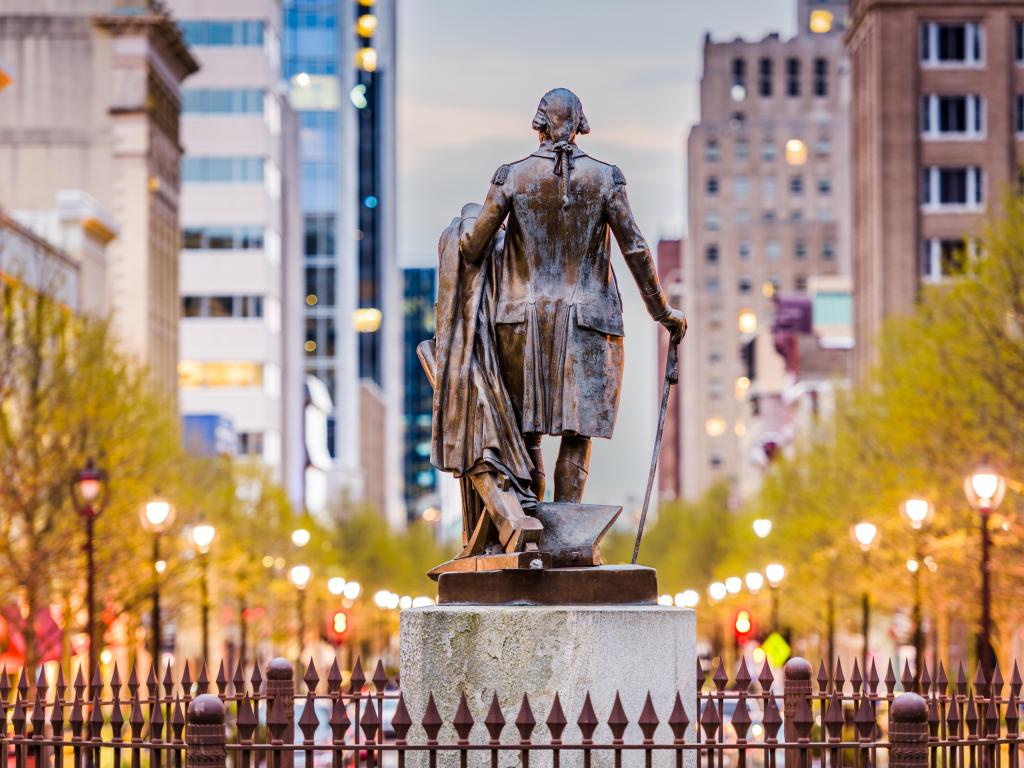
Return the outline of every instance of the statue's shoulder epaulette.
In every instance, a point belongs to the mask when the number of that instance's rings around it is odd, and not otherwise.
[[[507,164],[503,164],[497,169],[492,177],[491,182],[493,184],[501,185],[505,183],[511,170],[511,165]]]
[[[617,185],[624,185],[627,183],[625,178],[621,170],[616,165],[612,165],[612,175],[613,183]]]

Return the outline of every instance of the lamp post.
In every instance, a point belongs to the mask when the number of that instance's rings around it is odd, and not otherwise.
[[[1005,480],[991,467],[982,465],[966,478],[964,483],[965,493],[971,506],[979,512],[981,531],[981,617],[977,648],[978,659],[988,674],[994,669],[995,655],[991,640],[991,586],[990,582],[991,538],[988,519],[1001,502],[1006,490]]]
[[[855,524],[852,530],[853,537],[862,550],[863,558],[864,572],[867,573],[869,565],[869,552],[877,538],[878,530],[875,524],[866,521]],[[862,670],[867,674],[869,650],[870,604],[870,597],[866,586],[862,594],[862,626],[863,644]]]
[[[765,574],[770,588],[771,604],[771,618],[772,628],[774,632],[780,632],[779,621],[779,602],[778,589],[785,576],[785,569],[783,565],[778,563],[770,563],[765,568]]]
[[[191,533],[191,537],[199,553],[200,575],[200,599],[203,659],[208,666],[212,666],[209,656],[209,611],[210,607],[208,577],[208,555],[210,547],[216,535],[216,528],[203,520],[193,527]]]
[[[309,566],[300,564],[292,567],[289,573],[289,578],[297,590],[298,641],[297,660],[298,670],[302,671],[302,654],[306,629],[305,624],[305,590],[312,579],[312,572]]]
[[[913,615],[914,631],[913,638],[915,653],[915,680],[918,677],[924,653],[924,642],[922,612],[922,593],[921,570],[923,558],[921,535],[924,526],[931,516],[933,511],[932,505],[926,499],[916,498],[909,498],[901,504],[901,512],[914,530],[914,558],[908,561],[907,566],[912,575],[914,600],[913,607]]]
[[[161,635],[160,581],[164,566],[160,553],[160,537],[172,526],[175,515],[175,509],[169,501],[161,498],[153,498],[144,505],[139,515],[143,529],[153,534],[153,548],[152,552],[153,576],[152,611],[151,623],[152,645],[151,651],[153,668],[158,668],[160,657]]]
[[[95,618],[95,565],[94,526],[96,518],[100,515],[107,501],[108,487],[106,473],[97,467],[90,457],[84,467],[73,475],[71,486],[72,500],[79,515],[85,520],[86,530],[86,543],[85,547],[87,579],[87,596],[86,596],[89,674],[95,669],[97,656],[97,642]]]

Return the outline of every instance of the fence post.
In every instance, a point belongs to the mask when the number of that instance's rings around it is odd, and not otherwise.
[[[276,657],[270,661],[266,668],[267,715],[269,724],[270,713],[274,707],[275,701],[279,699],[281,704],[280,711],[283,715],[284,721],[284,730],[281,741],[285,746],[294,744],[295,728],[294,703],[294,668],[292,662],[282,657]],[[281,750],[280,768],[291,768],[294,764],[294,753],[291,749]]]
[[[808,704],[812,691],[812,666],[805,658],[793,657],[784,665],[784,685],[783,689],[784,705],[784,740],[788,746],[785,750],[785,764],[794,768],[804,768],[804,760],[807,750],[796,747],[800,737],[800,730],[797,723],[801,702]]]
[[[225,706],[216,694],[200,694],[189,703],[187,714],[186,749],[186,768],[226,768],[226,751]]]
[[[890,747],[889,768],[927,768],[929,761],[929,741],[927,704],[922,697],[914,693],[904,693],[896,698],[889,709],[889,731]]]

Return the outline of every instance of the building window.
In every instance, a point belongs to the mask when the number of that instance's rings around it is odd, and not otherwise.
[[[973,22],[950,23],[928,22],[921,25],[921,61],[928,65],[945,65],[949,66],[978,65],[983,62],[983,32],[980,24]]]
[[[832,188],[830,178],[821,178],[817,180],[817,190],[819,195],[827,196],[831,194]]]
[[[828,83],[828,63],[827,59],[818,57],[814,61],[814,72],[813,89],[815,97],[827,97],[829,92]]]
[[[722,361],[722,355],[721,350],[717,347],[713,347],[709,353],[709,357],[708,359],[710,364],[716,364]]]
[[[1015,121],[1015,129],[1017,134],[1024,134],[1024,95],[1017,94],[1016,98]]]
[[[749,261],[752,256],[752,245],[750,241],[741,241],[738,245],[738,255],[740,260],[745,261]]]
[[[735,159],[739,161],[745,161],[749,159],[749,142],[745,139],[737,139],[734,146]]]
[[[807,286],[807,277],[803,275],[797,275],[794,279],[794,290],[799,293],[803,293],[806,292]]]
[[[789,178],[789,190],[792,195],[802,195],[804,188],[803,177],[799,175],[795,175]]]
[[[762,214],[762,221],[767,224],[771,224],[777,222],[777,215],[775,209],[765,209]]]
[[[758,92],[761,97],[771,97],[773,94],[773,61],[769,58],[761,58],[759,62],[758,77]]]
[[[750,222],[750,214],[749,210],[745,208],[741,208],[736,211],[736,222],[743,224]]]
[[[719,246],[715,244],[710,244],[706,247],[705,252],[706,262],[710,264],[717,264],[719,261]]]
[[[713,377],[709,379],[708,394],[710,400],[720,400],[724,393],[724,386],[721,379],[717,377]]]
[[[809,27],[810,31],[816,34],[825,34],[832,30],[834,21],[834,15],[831,11],[824,9],[816,9],[811,11],[809,19]]]
[[[835,259],[836,255],[836,247],[834,241],[827,240],[822,243],[822,250],[821,254],[823,259],[830,261]]]
[[[720,150],[718,142],[714,139],[708,139],[705,146],[705,160],[709,162],[716,162],[720,160]]]
[[[794,209],[790,211],[789,221],[793,223],[797,223],[803,221],[804,215],[802,209]]]
[[[962,274],[969,260],[973,257],[976,246],[973,240],[967,241],[960,239],[947,239],[931,238],[924,241],[922,245],[921,272],[922,279],[927,282],[938,282],[951,276]]]
[[[746,199],[749,194],[749,179],[745,176],[737,176],[734,178],[735,196],[738,199]]]
[[[264,177],[264,159],[260,157],[208,157],[186,156],[182,158],[182,182],[218,182],[237,183],[262,182]]]
[[[737,282],[737,288],[740,294],[749,294],[752,289],[753,283],[751,278],[747,276],[741,276]]]
[[[777,149],[774,141],[769,139],[762,144],[761,151],[761,160],[767,162],[771,162],[775,160],[777,156]]]
[[[1024,22],[1018,21],[1015,24],[1015,60],[1017,64],[1024,64]]]
[[[705,288],[707,293],[718,293],[720,288],[720,282],[718,276],[708,276],[705,281]]]
[[[770,240],[765,243],[765,258],[770,261],[776,261],[780,259],[781,255],[781,246],[778,240]]]
[[[179,22],[179,27],[187,43],[191,46],[260,46],[264,45],[265,29],[265,22],[244,20],[232,21],[185,20]]]
[[[264,245],[264,230],[260,227],[251,227],[209,226],[207,227],[188,227],[182,230],[183,248],[187,250],[239,250],[262,249]]]
[[[979,208],[984,200],[982,169],[976,166],[952,168],[931,167],[924,169],[922,183],[922,201],[926,209],[956,208]]]
[[[259,318],[263,316],[263,296],[182,296],[182,316],[188,318]]]
[[[804,260],[807,255],[807,247],[805,241],[799,240],[794,243],[794,258],[798,260]]]
[[[708,195],[713,196],[718,194],[719,190],[719,182],[718,178],[714,176],[709,176],[706,181],[706,191]]]
[[[828,158],[831,152],[831,143],[829,137],[822,137],[815,143],[815,155],[819,158]]]
[[[263,433],[255,432],[242,432],[237,434],[237,451],[238,455],[247,456],[260,456],[263,452]]]
[[[721,221],[718,212],[712,210],[705,213],[705,228],[710,231],[717,231],[720,227]]]
[[[185,89],[182,93],[182,114],[234,114],[257,115],[262,114],[264,106],[264,92],[259,89]]]
[[[984,135],[984,103],[980,95],[947,95],[929,94],[922,98],[922,133],[928,137],[979,137]]]
[[[800,86],[800,60],[796,58],[786,58],[786,95],[790,97],[799,97],[801,89]]]
[[[731,88],[730,95],[734,100],[739,101],[746,97],[746,61],[741,58],[735,58],[732,62],[732,67]]]
[[[774,199],[776,192],[777,185],[776,178],[772,176],[765,176],[762,181],[761,191],[762,193],[762,198],[766,201],[770,201]]]
[[[256,387],[263,385],[263,365],[253,362],[200,361],[190,360],[181,360],[178,365],[179,388],[186,389],[205,387]]]
[[[709,461],[710,465],[713,470],[718,470],[723,466],[724,462],[721,456],[717,455],[712,455]]]
[[[336,218],[335,214],[318,213],[320,214],[305,214],[304,219],[304,256],[309,257],[333,257],[336,253],[335,244]]]

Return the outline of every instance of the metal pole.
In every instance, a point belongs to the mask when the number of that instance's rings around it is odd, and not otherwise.
[[[201,613],[203,659],[209,667],[211,660],[209,654],[209,605],[208,582],[207,557],[204,553],[200,555],[201,577]]]
[[[247,620],[246,616],[247,608],[247,603],[245,595],[243,593],[239,598],[240,639],[239,646],[239,651],[240,661],[242,669],[246,669],[247,655]]]
[[[830,591],[827,600],[827,653],[829,669],[830,671],[834,669],[835,655],[835,600],[834,593]]]
[[[862,669],[865,675],[867,675],[869,651],[870,598],[867,588],[865,588],[862,595],[862,624],[863,646]],[[864,553],[864,570],[865,576],[868,572],[869,564],[869,558],[867,552]]]
[[[994,669],[994,654],[991,642],[991,592],[990,577],[991,539],[988,521],[989,517],[989,510],[981,510],[982,556],[981,560],[982,602],[981,629],[977,653],[979,661],[988,674]]]
[[[299,589],[297,602],[298,620],[298,642],[297,659],[299,674],[301,678],[302,666],[302,654],[304,643],[305,629],[304,590]]]
[[[96,648],[97,643],[96,636],[95,611],[95,573],[94,550],[94,516],[91,510],[86,518],[86,533],[87,537],[86,546],[87,572],[87,634],[89,638],[88,659],[89,666],[85,678],[89,676],[95,668],[97,655]]]
[[[153,556],[154,582],[151,626],[152,634],[152,663],[158,670],[160,661],[161,629],[160,586],[160,574],[158,570],[158,564],[160,560],[160,539],[159,534],[155,534],[153,540]]]
[[[922,576],[921,572],[924,566],[920,541],[920,531],[916,535],[917,546],[915,555],[918,565],[913,574],[914,606],[913,610],[915,661],[915,682],[919,681],[924,658],[924,646],[922,596]]]

